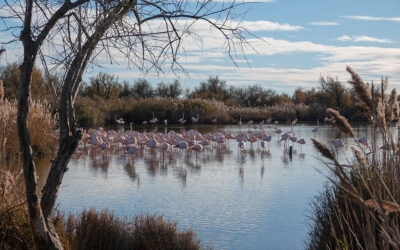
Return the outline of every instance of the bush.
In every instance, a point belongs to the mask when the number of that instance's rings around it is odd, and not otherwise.
[[[98,212],[92,209],[83,211],[80,215],[70,215],[67,222],[66,229],[70,244],[71,249],[156,249],[200,249],[200,241],[195,238],[194,232],[190,230],[183,232],[178,231],[175,223],[165,221],[162,216],[138,216],[133,220],[123,219],[117,218],[114,214],[107,211]]]

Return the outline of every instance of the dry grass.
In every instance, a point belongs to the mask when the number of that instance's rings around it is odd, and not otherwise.
[[[0,167],[0,249],[28,249],[33,246],[33,237],[29,223],[29,216],[27,210],[27,205],[25,202],[22,181],[22,173],[15,173],[7,171]]]
[[[57,124],[57,120],[51,113],[51,107],[46,101],[33,100],[30,105],[30,112],[28,118],[28,126],[30,133],[32,148],[35,155],[49,155],[53,153],[56,147],[57,137],[55,130]],[[5,99],[0,102],[0,165],[9,165],[8,162],[14,162],[18,161],[20,154],[18,137],[16,124],[17,114],[17,101]]]
[[[386,83],[382,83],[380,95],[370,94],[369,86],[349,67],[348,70],[352,76],[352,84],[359,100],[365,108],[365,115],[370,121],[373,126],[373,139],[370,143],[372,147],[371,151],[358,143],[348,122],[334,111],[330,111],[331,116],[335,116],[337,127],[355,140],[352,149],[355,157],[349,160],[353,164],[341,164],[336,156],[329,151],[326,146],[318,144],[317,149],[330,161],[328,165],[334,176],[329,178],[333,186],[327,188],[326,192],[317,197],[313,203],[312,227],[308,244],[308,249],[400,249],[400,154],[398,150],[399,146],[399,129],[389,129],[392,119],[399,120],[397,97],[394,91],[389,95],[385,93]]]
[[[138,216],[133,220],[117,218],[114,214],[107,211],[98,212],[92,209],[83,211],[80,215],[70,215],[66,224],[66,231],[69,238],[71,249],[158,249],[200,249],[200,242],[195,236],[194,232],[190,230],[182,232],[178,232],[176,224],[166,221],[160,216]]]

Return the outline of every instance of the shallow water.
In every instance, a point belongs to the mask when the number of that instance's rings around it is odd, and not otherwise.
[[[85,208],[110,209],[119,215],[131,217],[141,213],[160,214],[173,221],[177,221],[180,229],[190,228],[196,231],[204,246],[210,246],[216,249],[303,249],[309,227],[307,217],[310,213],[309,203],[316,194],[323,190],[323,186],[326,181],[327,168],[321,161],[321,157],[313,148],[310,139],[313,135],[311,131],[315,125],[300,124],[295,127],[295,137],[306,139],[307,144],[300,148],[300,144],[295,144],[292,158],[284,149],[283,143],[277,143],[277,136],[274,134],[268,150],[263,152],[256,142],[252,147],[247,142],[245,150],[239,152],[236,141],[229,141],[226,147],[210,146],[199,154],[177,151],[171,155],[147,151],[133,157],[123,155],[123,151],[101,156],[91,155],[78,159],[71,160],[60,190],[58,199],[59,209],[65,212],[78,212]],[[340,137],[336,128],[330,125],[322,125],[317,136],[323,143]],[[226,130],[236,133],[242,132],[250,133],[256,131],[246,126],[206,127],[199,127],[200,132]],[[360,136],[367,136],[371,130],[365,125],[357,125],[355,131]],[[48,170],[42,166],[38,172],[42,181]],[[279,126],[284,132],[290,130],[290,126]],[[272,132],[273,128],[265,128],[266,132]]]

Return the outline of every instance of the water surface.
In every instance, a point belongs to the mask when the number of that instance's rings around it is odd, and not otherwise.
[[[132,217],[141,213],[160,214],[173,221],[177,221],[180,229],[195,229],[204,246],[210,246],[216,249],[303,249],[309,227],[307,217],[310,213],[309,203],[316,194],[323,190],[323,186],[326,181],[327,168],[322,164],[320,155],[314,149],[309,139],[315,135],[310,131],[315,125],[299,124],[294,129],[296,137],[306,139],[307,144],[300,148],[300,144],[295,144],[292,157],[285,151],[283,144],[278,142],[275,133],[267,151],[262,151],[256,142],[252,147],[247,142],[245,150],[238,150],[237,142],[232,140],[225,147],[209,146],[199,154],[177,151],[171,155],[147,150],[135,156],[125,156],[121,150],[107,155],[93,154],[71,161],[62,184],[57,201],[61,210],[67,212],[78,212],[85,208],[108,209],[121,216]],[[256,131],[248,126],[198,127],[201,132],[225,130],[231,131],[235,134],[242,132],[251,133]],[[324,142],[340,137],[337,129],[330,125],[322,125],[316,137]],[[360,136],[370,134],[367,126],[358,125],[355,132]],[[38,174],[44,176],[48,170],[42,167]],[[279,126],[284,132],[289,131],[291,126]],[[266,132],[272,133],[274,129],[265,127]],[[177,131],[181,128],[171,128]]]

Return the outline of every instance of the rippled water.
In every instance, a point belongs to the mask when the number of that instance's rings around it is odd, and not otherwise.
[[[321,158],[311,144],[310,138],[314,135],[311,131],[314,126],[301,124],[295,127],[295,137],[306,139],[307,143],[301,150],[299,143],[294,146],[295,150],[291,158],[284,150],[283,144],[278,143],[275,133],[270,146],[270,150],[263,153],[256,143],[251,147],[247,142],[245,150],[239,152],[236,141],[229,142],[226,147],[220,148],[216,146],[206,148],[204,152],[197,154],[177,151],[173,155],[147,152],[133,157],[126,156],[121,152],[103,156],[95,155],[72,160],[69,165],[69,170],[65,175],[58,198],[59,208],[66,212],[78,212],[85,208],[109,209],[122,216],[132,217],[140,213],[161,214],[173,221],[177,221],[180,229],[190,228],[195,230],[205,246],[210,246],[216,249],[303,249],[309,227],[307,217],[310,213],[309,203],[314,195],[321,191],[326,180],[327,169],[321,162]],[[242,132],[250,133],[256,131],[246,126],[228,126],[224,127],[199,127],[200,132],[226,130],[231,131],[235,134]],[[329,124],[320,127],[317,137],[324,142],[340,137],[337,130]],[[367,126],[359,125],[355,131],[361,136],[370,132]],[[47,168],[41,168],[38,175],[45,176]],[[290,126],[279,126],[284,131],[290,131]],[[273,128],[265,128],[268,132],[272,132]]]

